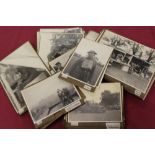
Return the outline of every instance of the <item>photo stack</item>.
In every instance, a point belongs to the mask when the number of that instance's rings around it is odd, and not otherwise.
[[[84,32],[85,33],[81,28],[72,28],[68,29],[41,29],[40,32],[37,33],[37,46],[38,54],[44,62],[45,64],[51,72],[52,73],[58,72],[62,70],[68,59],[73,52],[76,47],[80,41],[84,36]]]
[[[81,98],[75,86],[70,83],[68,83],[58,78],[58,73],[46,79],[33,86],[29,87],[22,91],[22,94],[26,103],[29,112],[32,119],[34,123],[37,128],[42,128],[48,124],[54,122],[57,117],[57,115],[62,115],[66,113],[80,105],[81,105],[81,101],[80,103]]]
[[[29,42],[26,42],[20,47],[14,51],[9,55],[2,60],[0,62],[0,77],[1,83],[5,90],[14,108],[18,114],[23,114],[27,109],[25,102],[21,93],[21,90],[34,84],[50,76],[50,73],[45,66]]]
[[[143,99],[145,99],[146,95],[148,94],[149,90],[152,85],[154,81],[155,75],[155,50],[137,42],[110,31],[109,30],[105,30],[101,35],[99,41],[99,43],[109,46],[114,48],[111,57],[105,76],[108,81],[117,81],[121,82],[126,90],[135,95]]]
[[[0,61],[0,81],[10,101],[16,112],[20,115],[27,111],[28,111],[35,128],[46,128],[60,117],[64,117],[64,128],[92,128],[115,129],[125,128],[125,120],[123,96],[123,88],[130,93],[143,99],[146,97],[154,81],[155,67],[155,50],[108,30],[103,30],[99,32],[90,31],[86,33],[82,28],[78,27],[72,28],[46,29],[40,29],[37,33],[37,47],[35,51],[29,41],[25,43],[6,57]]]

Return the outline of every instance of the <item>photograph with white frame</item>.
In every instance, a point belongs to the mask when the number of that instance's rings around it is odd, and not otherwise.
[[[70,58],[62,72],[61,71],[60,77],[67,79],[71,79],[75,81],[77,81],[85,85],[87,85],[91,87],[96,87],[97,84],[101,76],[110,57],[113,49],[112,47],[109,47],[98,43],[91,40],[85,39],[83,38]]]
[[[84,104],[81,106],[72,111],[67,114],[68,121],[69,123],[74,122],[79,122],[77,123],[83,122],[87,123],[100,122],[122,122],[122,87],[120,83],[103,83],[98,87],[96,88],[95,92],[90,92],[84,89],[80,88],[81,91],[85,96]]]
[[[24,100],[22,96],[21,91],[22,90],[29,85],[31,85],[40,81],[48,77],[49,75],[45,70],[38,68],[22,67],[24,66],[8,65],[0,64],[0,76],[1,82],[8,94],[11,99],[13,105],[16,111],[20,113],[24,112],[25,106],[26,106]],[[43,77],[40,77],[40,75],[43,75]],[[36,79],[35,81],[33,80]]]
[[[83,33],[84,34],[85,33],[83,29],[78,27],[74,27],[76,28],[59,28],[61,29],[53,28],[46,28],[48,29],[41,28],[40,31],[37,32],[37,52],[39,52],[40,40],[40,34],[41,32],[52,33]]]
[[[15,110],[18,114],[23,114],[26,110],[26,106],[21,93],[21,90],[46,78],[50,76],[50,74],[46,67],[44,65],[34,49],[33,49],[32,45],[28,42],[26,42],[10,54],[4,58],[0,61],[0,74],[1,82],[13,106]]]
[[[56,74],[44,80],[39,83],[27,88],[22,91],[22,94],[27,106],[29,112],[34,123],[34,124],[43,120],[54,114],[63,109],[70,106],[75,103],[81,100],[81,97],[77,90],[75,86],[69,83],[58,78],[59,73]]]
[[[114,47],[113,53],[112,53],[110,62],[106,71],[106,75],[118,80],[123,83],[130,86],[135,89],[141,92],[146,93],[147,90],[150,84],[153,79],[155,71],[155,50],[129,39],[115,33],[108,30],[107,29],[98,42],[109,46]]]
[[[49,69],[50,69],[49,62],[68,52],[71,51],[73,51],[83,37],[83,33],[63,33],[41,32],[40,34],[40,38],[39,53],[38,53],[41,58]]]

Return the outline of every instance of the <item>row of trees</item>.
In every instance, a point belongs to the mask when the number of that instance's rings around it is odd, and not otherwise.
[[[147,57],[146,62],[153,64],[155,64],[155,50],[153,49],[151,49],[147,51],[143,51],[141,45],[135,42],[128,40],[124,40],[119,37],[119,36],[115,36],[110,39],[110,40],[106,38],[106,40],[108,40],[112,43],[110,44],[116,47],[121,46],[127,46],[127,44],[130,45],[133,53],[133,55],[137,55],[140,59],[142,57],[144,52],[145,52],[145,53]]]

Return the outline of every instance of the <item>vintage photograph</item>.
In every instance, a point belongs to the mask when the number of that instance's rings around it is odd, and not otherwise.
[[[54,33],[52,32],[57,33],[82,33],[85,31],[83,29],[79,27],[74,27],[76,28],[59,28],[61,29],[54,28],[50,29],[52,28],[44,29],[40,29],[40,32],[47,32],[50,33],[50,32]]]
[[[40,42],[40,33],[44,32],[45,34],[45,32],[48,33],[79,33],[84,34],[85,33],[82,28],[76,27],[75,28],[71,28],[59,29],[39,29],[41,30],[37,32],[37,52],[39,52]]]
[[[3,59],[1,60],[0,64],[0,68],[1,82],[9,98],[17,113],[21,114],[24,112],[25,106],[26,106],[24,102],[21,94],[21,90],[48,77],[50,74],[49,72],[43,63],[30,43],[31,42],[25,42],[24,44],[19,47],[18,48]]]
[[[103,45],[90,40],[84,39],[82,39],[78,46],[69,60],[67,64],[63,70],[61,74],[61,77],[64,77],[72,79],[76,81],[76,80],[84,84],[90,85],[95,87],[111,55],[112,51],[113,48],[106,46]]]
[[[83,37],[83,34],[79,33],[41,33],[40,36],[41,37],[39,51],[39,55],[46,65],[49,67],[49,62],[50,62],[55,59],[59,57],[67,52],[71,50],[73,51],[74,49],[78,44]]]
[[[145,93],[154,75],[155,69],[155,50],[138,43],[119,35],[107,30],[106,30],[99,42],[113,47],[115,48],[112,53],[110,62],[106,72],[107,75],[116,79],[132,87],[141,92]]]
[[[109,63],[108,67],[106,71],[106,74],[113,77],[118,80],[135,88],[142,92],[145,92],[151,80],[154,73],[154,66],[153,66],[149,63],[132,55],[121,53],[123,52],[115,52],[118,50],[114,50]]]
[[[12,65],[0,64],[0,76],[2,81],[5,86],[6,90],[8,87],[8,93],[13,95],[16,99],[18,103],[18,105],[14,105],[18,108],[18,107],[21,108],[25,107],[25,103],[22,96],[21,91],[22,90],[30,83],[32,84],[41,80],[43,79],[38,77],[42,74],[44,77],[48,77],[49,75],[45,70],[38,68],[25,67],[21,66]],[[35,81],[32,83],[30,82],[37,78],[37,81]]]
[[[78,27],[79,28],[70,28],[64,29],[64,32],[67,33],[83,33],[85,31],[83,29]]]
[[[89,31],[85,37],[87,39],[98,42],[97,40],[99,39],[100,33],[98,33],[94,31]],[[100,85],[103,79],[106,69],[108,64],[106,65],[101,77],[100,78],[100,79],[97,85]]]
[[[103,34],[99,41],[99,42],[107,45],[112,46],[117,50],[122,51],[125,53],[127,53],[145,61],[149,62],[153,59],[155,62],[155,57],[154,52],[155,50],[141,44],[129,39],[117,34],[110,31],[106,30]]]
[[[70,51],[66,53],[55,59],[50,62],[49,63],[50,67],[54,70],[55,73],[62,71],[65,65],[70,57],[73,53],[73,51]]]
[[[71,122],[114,122],[121,122],[122,120],[122,100],[121,96],[122,92],[121,91],[121,87],[120,83],[102,83],[95,91],[94,93],[81,89],[82,92],[86,97],[83,105],[68,113],[68,121]]]
[[[71,104],[76,102],[80,100],[81,98],[78,92],[75,87],[71,84],[64,81],[58,78],[58,73],[44,80],[39,83],[27,88],[22,91],[22,93],[30,114],[34,123],[40,122],[41,121],[49,116],[50,116],[61,110],[66,107],[71,105]]]

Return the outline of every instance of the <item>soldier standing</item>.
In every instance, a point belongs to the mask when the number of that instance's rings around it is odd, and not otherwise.
[[[97,64],[97,58],[95,56],[97,53],[96,52],[91,50],[91,51],[88,52],[88,56],[83,58],[81,58],[75,62],[71,69],[69,74],[74,77],[84,82],[90,83],[94,72]]]

